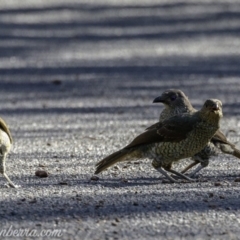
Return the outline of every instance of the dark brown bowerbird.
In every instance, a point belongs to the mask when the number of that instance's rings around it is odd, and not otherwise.
[[[11,181],[6,173],[5,160],[11,148],[12,142],[12,137],[9,129],[5,122],[1,117],[0,120],[0,172],[8,182],[10,187],[16,188],[16,184],[15,186],[12,181]]]
[[[130,144],[118,151],[108,156],[96,164],[97,167],[95,173],[97,174],[114,164],[118,162],[142,158],[148,158],[153,160],[152,163],[153,167],[168,178],[172,182],[177,182],[177,180],[171,177],[167,172],[170,172],[183,178],[191,181],[192,179],[172,169],[171,168],[173,163],[184,158],[191,157],[202,149],[210,140],[215,133],[219,128],[219,122],[222,116],[222,102],[216,99],[209,99],[204,104],[201,110],[196,112],[181,114],[169,118],[150,127],[144,132],[135,138]]]
[[[208,166],[210,157],[218,154],[220,149],[224,153],[232,155],[240,159],[240,152],[232,143],[228,141],[224,134],[219,130],[218,130],[212,138],[210,142],[198,153],[191,157],[195,161],[185,168],[181,173],[184,173],[191,168],[197,164],[202,163],[189,175],[192,177],[203,168]],[[198,110],[194,109],[186,95],[182,91],[178,89],[170,89],[164,92],[163,92],[161,96],[155,98],[153,102],[156,103],[160,102],[164,104],[165,108],[163,110],[160,115],[159,120],[161,122],[169,118],[179,114],[186,113],[193,113]]]

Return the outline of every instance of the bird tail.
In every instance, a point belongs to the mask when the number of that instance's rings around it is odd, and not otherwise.
[[[118,151],[113,153],[100,161],[96,165],[97,168],[96,169],[95,174],[97,174],[101,172],[111,166],[118,162],[123,161],[125,160],[128,155],[132,152],[132,150],[126,149],[122,149]]]
[[[240,159],[240,150],[234,147],[234,145],[224,144],[220,144],[220,147],[222,151],[223,152],[227,154],[230,154]]]
[[[233,155],[238,158],[240,159],[240,150],[238,150],[238,149],[234,147],[233,150]]]

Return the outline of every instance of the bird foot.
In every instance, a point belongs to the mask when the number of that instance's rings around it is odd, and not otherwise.
[[[173,181],[171,180],[164,179],[163,181],[162,179],[162,183],[167,184],[179,183],[182,181],[176,180]]]
[[[194,179],[191,181],[184,179],[178,178],[180,179],[176,180],[173,182],[169,180],[164,180],[166,179],[162,180],[162,183],[166,184],[181,183],[185,183],[196,182],[196,180]]]
[[[16,185],[12,183],[8,183],[4,185],[7,186],[9,188],[21,188],[21,185]]]
[[[195,181],[195,180],[188,177],[183,174],[180,173],[176,171],[171,169],[167,169],[168,172],[175,174],[174,177],[173,177],[170,175],[164,170],[160,167],[159,167],[157,168],[156,169],[156,170],[163,174],[169,181],[173,183],[177,183],[179,182],[178,180],[174,178],[176,176],[181,177],[179,178],[187,180],[191,182]]]
[[[180,177],[173,174],[170,175],[170,176],[175,179],[178,180],[183,178],[180,178]]]
[[[175,179],[178,180],[180,180],[180,179],[184,181],[185,182],[194,182],[197,180],[191,177],[193,176],[189,176],[192,174],[183,174],[185,175],[185,179],[182,179],[182,177],[172,174],[170,176]],[[182,181],[178,181],[180,182]]]

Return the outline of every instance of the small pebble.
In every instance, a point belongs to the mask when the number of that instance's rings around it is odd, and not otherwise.
[[[59,182],[59,185],[68,185],[68,183],[66,182]]]
[[[32,204],[37,202],[37,200],[35,198],[32,200],[28,202]]]
[[[96,181],[100,180],[99,179],[99,177],[95,176],[93,176],[92,175],[91,180]]]
[[[210,193],[208,194],[209,198],[211,198],[215,195],[212,193]]]
[[[48,173],[46,171],[42,170],[37,170],[35,173],[35,175],[41,178],[44,178],[48,177]]]
[[[126,183],[129,181],[125,178],[123,178],[122,177],[121,182]]]

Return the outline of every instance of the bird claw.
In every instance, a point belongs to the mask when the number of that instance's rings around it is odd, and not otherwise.
[[[3,184],[8,188],[21,188],[21,185],[16,185],[12,183],[5,183],[7,184]]]
[[[194,182],[196,182],[198,180],[188,177],[187,181]]]
[[[177,176],[173,174],[170,175],[170,176],[175,179],[177,180],[181,180],[177,182],[196,182],[197,180],[193,178],[190,178],[192,177],[188,174],[189,175],[184,174],[186,178],[184,179],[179,176]]]
[[[21,185],[17,185],[13,184],[15,185],[10,185],[11,188],[21,188]]]

